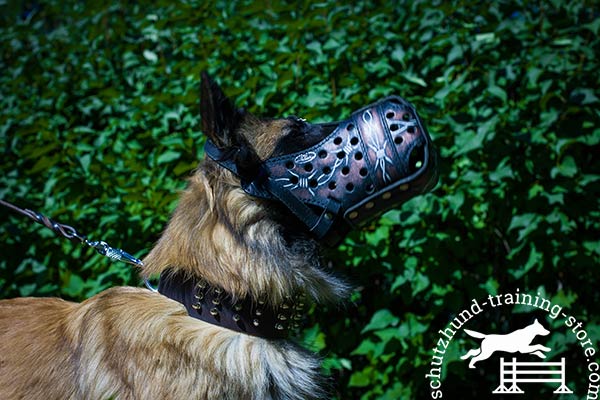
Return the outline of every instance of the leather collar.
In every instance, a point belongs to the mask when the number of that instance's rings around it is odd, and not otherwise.
[[[269,339],[279,339],[287,337],[291,331],[297,329],[303,317],[304,307],[304,295],[287,296],[284,302],[275,306],[269,306],[263,301],[253,301],[249,296],[243,299],[233,300],[232,296],[219,287],[211,285],[202,279],[188,277],[185,273],[166,270],[161,275],[158,287],[160,293],[184,305],[191,317],[219,326],[243,333]]]

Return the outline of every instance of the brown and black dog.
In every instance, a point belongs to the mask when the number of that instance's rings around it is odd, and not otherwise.
[[[172,293],[168,297],[144,288],[116,287],[105,291],[79,304],[51,298],[23,298],[0,301],[0,399],[61,399],[306,399],[324,397],[318,359],[277,332],[292,330],[301,316],[304,299],[322,302],[336,302],[347,293],[349,287],[319,265],[318,242],[288,209],[276,200],[249,195],[242,187],[243,171],[255,171],[262,161],[314,145],[331,133],[331,129],[309,124],[299,118],[261,119],[234,107],[213,80],[203,74],[201,97],[202,130],[217,149],[233,149],[237,174],[210,158],[205,159],[191,178],[162,237],[144,260],[144,276],[160,274],[168,282],[160,293]],[[241,329],[206,320],[212,316],[216,320],[230,318]],[[259,328],[268,324],[270,330],[261,332]],[[405,184],[397,190],[407,190]]]

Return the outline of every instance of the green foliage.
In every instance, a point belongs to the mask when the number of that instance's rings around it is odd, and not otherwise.
[[[351,302],[343,307],[313,311],[304,340],[325,358],[324,369],[335,381],[336,398],[387,399],[430,397],[427,375],[439,331],[474,299],[515,291],[543,293],[583,322],[598,349],[600,322],[598,314],[599,210],[599,99],[600,9],[585,2],[497,2],[456,6],[448,2],[391,2],[386,6],[365,2],[347,6],[337,2],[219,2],[215,5],[192,1],[140,4],[52,1],[28,10],[1,1],[0,148],[1,152],[0,197],[42,212],[87,234],[143,256],[157,239],[188,176],[202,156],[203,139],[198,120],[199,75],[204,69],[220,80],[229,95],[251,111],[268,116],[300,115],[312,121],[334,120],[391,92],[409,98],[426,122],[441,156],[441,181],[433,194],[418,197],[349,238],[328,257],[357,286]],[[113,285],[139,284],[136,273],[1,210],[0,292],[2,297],[56,295],[79,301]],[[497,372],[490,367],[477,380],[459,357],[475,343],[457,335],[444,355],[444,398],[475,398],[497,386]],[[555,353],[572,361],[568,381],[582,393],[587,387],[584,358],[571,333],[556,324],[550,340]],[[490,312],[471,321],[468,328],[487,332],[513,329],[530,321],[533,310],[515,308],[520,313]],[[546,394],[553,388],[538,386]]]

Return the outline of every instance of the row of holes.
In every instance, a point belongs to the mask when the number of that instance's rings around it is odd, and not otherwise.
[[[310,188],[316,188],[319,182],[315,179],[311,179],[308,183]],[[348,182],[345,187],[348,192],[352,192],[355,188],[353,182]],[[368,174],[368,170],[364,167],[360,169],[359,173],[364,179]],[[327,187],[331,190],[335,190],[337,187],[336,181],[330,181]],[[310,163],[306,163],[303,168],[307,172],[311,172],[314,166]],[[324,150],[320,150],[318,154],[319,158],[323,159],[327,157],[328,153]],[[355,146],[359,143],[359,139],[356,137],[352,137],[350,141],[351,145]],[[341,145],[343,139],[339,136],[334,139],[334,145]],[[339,151],[336,156],[340,159],[347,157],[345,151]],[[345,176],[349,174],[350,170],[348,166],[342,168],[341,173]],[[323,168],[323,172],[326,176],[331,173],[331,169],[328,165]],[[358,152],[353,156],[357,161],[361,160],[363,156],[362,152]],[[299,180],[299,177],[292,176],[289,181],[293,184],[297,184]],[[410,114],[405,112],[401,118],[405,121],[410,120]],[[395,131],[399,129],[398,124],[393,124],[389,126],[391,131]],[[290,169],[294,168],[294,164],[291,160],[286,163],[286,168]],[[397,144],[401,144],[403,140],[399,135],[393,140]],[[373,184],[369,184],[366,188],[367,192],[372,192],[374,188]],[[386,117],[390,119],[394,117],[395,113],[391,111],[386,114]],[[350,131],[354,129],[354,124],[349,124],[346,130]],[[407,128],[407,131],[412,134],[415,130],[413,126]]]
[[[325,150],[321,149],[318,153],[318,157],[322,159],[326,158],[328,154]],[[358,137],[352,137],[350,140],[350,144],[354,146],[358,145],[359,141]],[[339,136],[334,139],[334,144],[340,146],[343,140],[342,137]],[[404,139],[400,136],[394,137],[394,142],[398,145],[402,143]],[[340,151],[336,154],[339,159],[343,159],[346,155],[345,151]],[[291,160],[286,163],[286,169],[294,169],[294,164]],[[399,127],[396,123],[389,126],[391,131],[395,131],[399,129]],[[362,160],[362,152],[357,152],[354,156],[356,160]],[[312,171],[312,165],[309,163],[304,167],[307,172]],[[411,126],[406,129],[411,134],[415,132],[415,126]],[[402,118],[406,121],[410,119],[410,115],[407,113],[405,113]],[[393,118],[395,114],[391,111],[385,115],[389,118]],[[350,123],[346,129],[350,131],[354,129],[354,125]]]
[[[315,188],[319,185],[317,179],[312,179],[308,181],[309,188]],[[359,170],[360,176],[364,178],[368,175],[368,169],[364,167]],[[336,181],[330,181],[328,184],[328,188],[331,190],[335,190],[337,187]],[[351,193],[354,189],[354,183],[350,182],[346,184],[346,190]],[[350,168],[346,166],[342,168],[341,173],[342,175],[347,176],[350,172]],[[291,184],[296,184],[299,182],[299,178],[293,175],[290,179]],[[331,173],[331,168],[326,166],[323,170],[324,173],[327,174]]]
[[[312,163],[308,163],[304,164],[303,169],[307,172],[312,172],[314,167]],[[362,160],[363,156],[362,152],[358,152],[354,154],[354,159],[358,161]],[[341,151],[336,154],[339,159],[343,159],[346,155],[345,151]],[[329,174],[331,172],[331,168],[329,166],[325,166],[322,171],[326,174]],[[286,167],[289,169],[293,168],[294,166],[293,162],[289,161],[286,163]]]

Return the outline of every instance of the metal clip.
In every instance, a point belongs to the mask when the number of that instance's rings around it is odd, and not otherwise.
[[[139,266],[143,265],[142,261],[134,257],[128,253],[120,249],[113,248],[103,241],[96,241],[92,242],[86,239],[85,243],[89,246],[94,248],[98,253],[111,259],[111,260],[124,262],[132,265]]]

